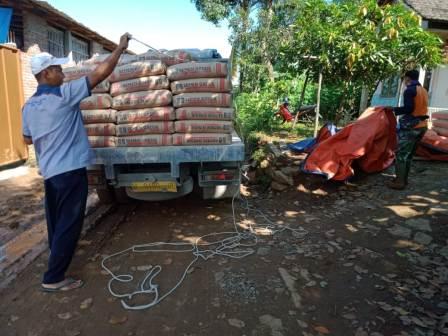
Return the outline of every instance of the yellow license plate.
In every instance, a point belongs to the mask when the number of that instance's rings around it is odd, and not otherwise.
[[[157,182],[133,182],[131,185],[131,190],[134,192],[177,192],[177,187],[176,182],[170,181],[159,181]]]

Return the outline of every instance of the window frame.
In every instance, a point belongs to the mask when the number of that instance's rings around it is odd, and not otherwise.
[[[76,36],[72,34],[71,39],[71,51],[73,56],[73,60],[76,62],[89,59],[90,57],[90,43],[89,41],[78,36]],[[83,42],[85,45],[85,50],[75,49],[75,47],[82,46]]]
[[[50,26],[48,26],[47,33],[48,52],[54,56],[57,57],[64,57],[65,55],[66,42],[65,41],[65,31],[56,27]],[[61,38],[57,41],[53,37],[57,36],[59,33]]]
[[[382,98],[393,98],[397,96],[400,85],[400,80],[399,76],[395,76],[393,77],[392,77],[382,81],[382,83],[380,95]]]

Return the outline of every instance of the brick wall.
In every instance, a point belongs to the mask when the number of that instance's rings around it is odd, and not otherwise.
[[[24,97],[25,101],[29,99],[34,93],[36,91],[37,83],[36,78],[32,75],[31,71],[30,62],[32,55],[24,52],[21,52],[22,77],[24,93]]]
[[[38,16],[28,13],[24,17],[24,52],[21,53],[22,69],[22,77],[24,89],[24,95],[25,101],[33,95],[37,86],[37,82],[31,72],[30,63],[30,58],[34,55],[48,50],[47,24],[45,20]]]

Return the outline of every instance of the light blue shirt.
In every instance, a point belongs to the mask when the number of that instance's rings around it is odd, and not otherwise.
[[[23,135],[32,138],[40,170],[45,180],[57,175],[69,171],[89,166],[93,163],[94,155],[89,143],[86,131],[83,124],[79,105],[82,100],[90,95],[90,87],[87,77],[83,77],[77,80],[70,81],[60,86],[39,85],[35,94],[25,104],[22,111],[23,121]]]

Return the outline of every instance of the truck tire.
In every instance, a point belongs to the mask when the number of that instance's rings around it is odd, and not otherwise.
[[[116,202],[120,204],[127,204],[131,202],[131,198],[127,195],[125,187],[121,187],[117,188],[114,188],[115,198]]]
[[[100,202],[100,204],[110,204],[115,202],[115,196],[113,191],[111,187],[109,186],[108,185],[105,189],[101,188],[102,189],[96,189],[97,194]]]

